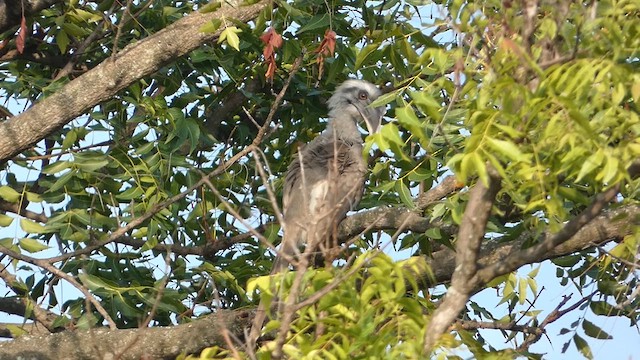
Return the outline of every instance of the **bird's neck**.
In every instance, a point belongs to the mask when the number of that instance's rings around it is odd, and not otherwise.
[[[341,116],[339,115],[332,118],[330,118],[326,129],[322,135],[331,138],[336,138],[353,144],[356,143],[362,143],[362,136],[357,126],[357,120],[352,118],[351,116]]]

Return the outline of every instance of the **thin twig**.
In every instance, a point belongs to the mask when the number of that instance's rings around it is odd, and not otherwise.
[[[23,261],[42,268],[59,277],[65,280],[78,289],[105,319],[111,329],[116,329],[117,327],[115,323],[104,308],[92,295],[89,290],[76,281],[73,277],[50,264],[47,260],[41,259],[36,259],[13,251],[4,247],[0,247],[0,253],[3,253],[15,259]]]
[[[559,310],[571,299],[571,294],[567,296],[564,296],[562,301],[558,305],[551,313],[546,316],[542,323],[538,326],[541,331],[539,332],[530,334],[520,346],[515,351],[522,352],[526,352],[531,345],[539,340],[541,336],[545,333],[545,329],[547,325],[554,322],[559,319],[563,316],[579,307],[581,305],[586,301],[592,298],[597,292],[596,290],[590,294],[582,298],[574,304],[563,310]]]

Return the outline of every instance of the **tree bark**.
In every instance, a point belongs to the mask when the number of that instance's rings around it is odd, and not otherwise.
[[[13,341],[0,343],[0,360],[19,359],[42,360],[64,359],[69,360],[110,359],[132,360],[147,359],[173,359],[182,353],[191,354],[196,353],[207,347],[218,345],[225,346],[225,338],[235,338],[242,337],[243,329],[249,325],[254,311],[244,310],[235,311],[221,311],[190,323],[169,327],[154,327],[143,329],[132,329],[116,330],[98,329],[71,331],[39,336],[23,336]]]

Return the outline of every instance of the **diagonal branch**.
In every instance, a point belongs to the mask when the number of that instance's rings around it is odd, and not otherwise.
[[[477,272],[479,251],[486,227],[495,198],[500,188],[500,177],[492,166],[486,166],[489,173],[489,184],[478,183],[470,190],[469,201],[464,213],[456,242],[456,267],[453,273],[451,284],[442,302],[436,310],[430,320],[425,335],[423,353],[429,354],[440,337],[455,320],[473,292],[477,284],[472,280]]]
[[[212,20],[223,17],[236,19],[245,22],[254,18],[272,2],[263,0],[252,5],[242,6],[240,1],[227,1],[216,11],[209,13],[195,12],[181,19],[164,29],[123,49],[115,55],[81,76],[69,82],[58,91],[39,102],[27,111],[0,124],[0,162],[4,162],[31,146],[101,102],[107,100],[137,80],[158,71],[161,67],[190,52],[205,43],[217,39],[224,28],[220,29],[214,33],[203,33],[200,28]]]
[[[584,210],[574,218],[567,222],[563,228],[557,233],[553,234],[547,233],[541,242],[531,247],[512,254],[501,260],[485,267],[478,272],[479,282],[485,283],[500,275],[505,274],[514,270],[527,263],[530,263],[543,256],[572,237],[599,215],[604,208],[615,198],[619,191],[622,184],[618,183],[602,193],[598,194],[592,203]]]

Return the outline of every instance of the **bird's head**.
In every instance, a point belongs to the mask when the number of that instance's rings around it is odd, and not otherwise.
[[[382,118],[385,112],[385,107],[377,107],[375,108],[368,106],[381,95],[381,91],[374,85],[366,81],[360,80],[347,80],[337,88],[331,97],[328,102],[329,116],[334,119],[348,116],[358,122],[364,121],[368,131],[370,134],[375,132],[379,129]]]

